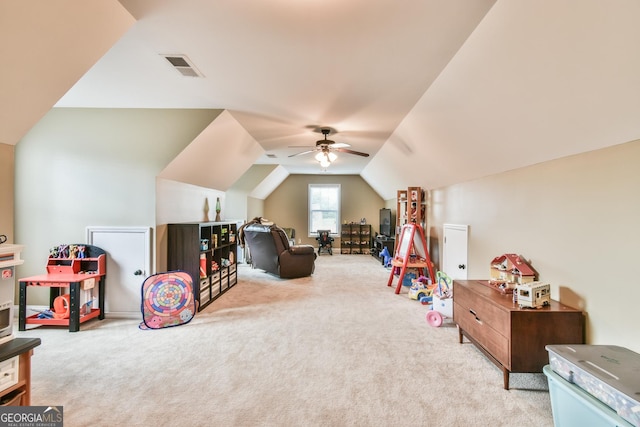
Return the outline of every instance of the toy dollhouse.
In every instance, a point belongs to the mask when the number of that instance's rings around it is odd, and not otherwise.
[[[493,259],[490,265],[490,278],[489,283],[493,286],[507,292],[511,293],[517,285],[533,282],[536,280],[537,274],[527,261],[517,254],[504,254]]]

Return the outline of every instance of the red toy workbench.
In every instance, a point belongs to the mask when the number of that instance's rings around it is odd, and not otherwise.
[[[80,328],[80,324],[97,317],[101,320],[104,319],[105,286],[106,270],[106,252],[96,246],[79,244],[70,246],[84,246],[83,258],[49,257],[47,267],[48,274],[27,277],[19,280],[19,331],[26,331],[26,324],[34,324],[64,326],[68,326],[70,332],[77,332]],[[33,286],[50,287],[50,308],[54,309],[54,302],[61,294],[61,289],[69,288],[68,304],[69,312],[68,318],[54,318],[42,317],[38,313],[30,316],[26,316],[27,300],[27,288]],[[98,292],[98,308],[92,307],[90,312],[81,313],[80,289],[97,288]]]

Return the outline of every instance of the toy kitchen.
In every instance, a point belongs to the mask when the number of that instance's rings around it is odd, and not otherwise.
[[[15,266],[23,264],[25,262],[21,258],[21,252],[24,247],[23,245],[9,244],[0,244],[0,344],[10,341],[14,338],[13,331],[15,288]]]

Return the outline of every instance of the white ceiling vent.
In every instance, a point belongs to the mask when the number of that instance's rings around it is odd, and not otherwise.
[[[186,55],[162,55],[177,71],[184,76],[191,77],[204,77],[196,68],[191,62]]]

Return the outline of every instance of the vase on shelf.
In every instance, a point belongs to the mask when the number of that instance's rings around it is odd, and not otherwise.
[[[216,201],[216,209],[215,207],[216,212],[216,216],[215,221],[221,221],[220,213],[221,211],[221,207],[220,198],[218,197]]]
[[[209,212],[210,208],[209,207],[208,198],[205,198],[204,211],[204,222],[208,222],[209,220]]]

